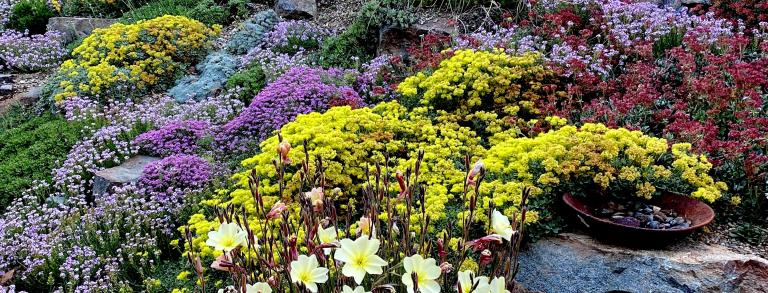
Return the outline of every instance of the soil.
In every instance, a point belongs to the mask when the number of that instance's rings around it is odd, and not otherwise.
[[[46,71],[48,72],[26,73],[13,73],[13,93],[9,95],[4,95],[0,96],[0,114],[4,113],[8,107],[20,102],[28,103],[32,101],[21,101],[22,97],[26,92],[35,87],[41,87],[53,73],[53,71]]]

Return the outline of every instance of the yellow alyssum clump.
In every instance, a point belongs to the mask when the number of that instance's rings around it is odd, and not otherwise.
[[[244,208],[251,217],[256,214],[253,199],[248,183],[252,168],[261,179],[259,186],[267,208],[279,200],[286,202],[294,215],[298,215],[298,205],[291,203],[290,197],[310,190],[301,190],[299,175],[296,171],[305,158],[303,141],[307,139],[310,159],[310,168],[314,171],[316,162],[312,158],[319,156],[323,161],[326,189],[340,188],[345,196],[355,198],[367,180],[364,168],[385,162],[385,155],[390,157],[390,172],[403,171],[414,166],[420,149],[425,151],[419,178],[426,188],[425,201],[426,212],[434,222],[447,219],[445,211],[450,201],[460,197],[466,174],[460,167],[464,154],[469,153],[476,157],[482,156],[484,150],[474,132],[453,122],[433,123],[425,108],[417,108],[410,111],[396,102],[388,102],[372,108],[352,109],[348,107],[335,107],[324,113],[312,113],[298,116],[295,121],[284,125],[280,130],[283,139],[292,146],[289,156],[290,162],[286,170],[285,198],[278,198],[279,189],[276,172],[272,162],[277,157],[278,137],[274,135],[260,144],[261,153],[242,161],[243,171],[232,176],[235,185],[229,190],[222,191],[211,199],[202,203],[208,206],[226,206],[230,204]],[[188,222],[199,237],[193,240],[193,245],[204,253],[217,254],[205,246],[205,234],[219,226],[218,219],[210,215],[196,214]],[[425,216],[419,212],[413,212],[411,222],[423,221]],[[398,189],[397,184],[390,184],[391,192],[396,197]],[[405,206],[400,202],[396,207],[402,216]],[[254,217],[248,221],[255,224],[262,220]],[[257,225],[252,225],[255,231],[262,229]],[[385,212],[380,217],[387,217]]]
[[[213,37],[219,33],[220,27],[210,28],[199,22],[185,17],[166,15],[155,19],[140,21],[134,24],[117,23],[105,28],[96,30],[72,51],[73,58],[64,62],[60,68],[56,79],[58,88],[55,92],[54,98],[57,102],[72,96],[104,96],[137,97],[145,93],[153,87],[170,84],[179,72],[191,63],[201,58],[212,45]]]
[[[406,98],[420,98],[421,103],[437,109],[456,111],[460,114],[466,115],[478,110],[498,110],[507,115],[515,115],[522,111],[534,114],[539,114],[534,103],[546,94],[554,94],[554,92],[547,93],[545,83],[555,75],[543,66],[540,54],[531,52],[518,56],[510,56],[501,49],[490,51],[477,51],[466,49],[456,51],[453,57],[441,62],[438,68],[432,73],[421,72],[404,80],[396,90]]]
[[[483,197],[479,202],[482,209],[487,209],[487,200],[492,200],[497,207],[507,208],[505,215],[515,211],[512,207],[520,202],[523,188],[531,187],[533,195],[559,196],[551,193],[567,191],[580,194],[651,198],[664,190],[684,193],[711,202],[721,197],[727,186],[721,182],[717,182],[707,174],[712,166],[705,157],[690,153],[690,144],[674,144],[670,148],[666,140],[645,135],[638,131],[631,131],[623,128],[611,129],[601,124],[587,123],[580,128],[569,126],[547,132],[533,138],[516,138],[497,143],[488,150],[484,159],[488,171],[493,180],[480,186]]]

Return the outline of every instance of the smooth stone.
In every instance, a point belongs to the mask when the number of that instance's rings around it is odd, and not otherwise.
[[[0,74],[0,84],[4,84],[13,83],[13,76],[10,74]]]
[[[137,182],[146,166],[153,162],[160,160],[160,158],[147,156],[136,156],[129,159],[118,166],[98,171],[94,173],[93,194],[93,198],[97,198],[105,194],[113,187],[132,182]]]
[[[13,86],[10,84],[3,84],[5,85],[0,85],[0,95],[8,95],[12,94],[13,90]]]
[[[653,229],[659,229],[660,225],[661,224],[657,221],[650,221],[647,223],[647,227]]]
[[[631,249],[605,244],[585,235],[567,233],[534,242],[521,252],[520,269],[516,279],[528,289],[549,292],[573,293],[580,292],[663,292],[668,293],[713,292],[733,293],[738,292],[768,292],[768,260],[752,255],[739,254],[719,245],[708,245],[698,242],[687,242],[660,250]]]

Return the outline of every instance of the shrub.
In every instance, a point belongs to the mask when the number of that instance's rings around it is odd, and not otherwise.
[[[268,10],[259,13],[244,22],[241,27],[231,38],[226,45],[226,50],[233,54],[240,55],[244,54],[252,48],[257,47],[265,38],[267,33],[271,31],[279,19],[276,13],[272,10]]]
[[[237,70],[240,60],[236,57],[225,51],[217,51],[208,55],[205,60],[195,67],[200,71],[199,75],[188,75],[178,80],[175,86],[168,90],[168,94],[172,96],[179,102],[185,102],[191,99],[198,101],[223,88],[228,78],[234,74]]]
[[[73,59],[65,61],[61,66],[54,81],[58,86],[54,98],[57,102],[76,95],[104,98],[108,97],[119,97],[124,98],[139,97],[153,90],[166,88],[188,65],[197,61],[205,55],[212,44],[212,38],[218,33],[219,27],[209,28],[200,22],[177,16],[164,16],[130,25],[118,23],[104,29],[97,29],[73,51]],[[121,50],[113,50],[114,46],[119,46]]]
[[[337,69],[316,69],[304,67],[296,67],[265,87],[253,100],[249,107],[244,110],[239,116],[223,126],[220,132],[216,134],[216,142],[223,150],[247,150],[253,143],[258,142],[270,136],[274,130],[291,121],[298,115],[318,111],[324,111],[333,106],[348,105],[355,107],[363,106],[363,102],[356,92],[350,87],[350,79],[354,80],[354,75],[350,76],[351,72]]]
[[[46,0],[21,0],[14,5],[8,22],[6,27],[20,31],[28,30],[29,34],[41,34],[45,33],[47,23],[49,18],[54,16],[53,11],[48,6]]]
[[[144,20],[152,19],[166,15],[182,16],[199,21],[207,25],[221,24],[225,24],[227,19],[228,14],[226,10],[217,4],[210,1],[174,0],[162,0],[158,1],[152,1],[142,6],[127,12],[120,17],[120,21],[124,23],[129,24]],[[207,8],[207,11],[201,8],[203,7]]]
[[[365,25],[359,22],[355,22],[339,35],[327,38],[323,44],[318,56],[318,63],[325,67],[356,68],[362,63],[372,58],[373,53],[375,50],[375,43],[369,36],[371,33]]]
[[[398,87],[398,93],[409,99],[419,99],[421,105],[428,105],[436,109],[452,111],[465,115],[481,110],[496,110],[507,115],[518,115],[526,117],[537,116],[536,102],[554,93],[546,83],[555,75],[541,64],[540,54],[528,53],[521,56],[509,56],[499,49],[492,52],[467,50],[458,50],[451,58],[440,63],[439,67],[432,73],[421,72],[404,80]]]
[[[308,51],[318,49],[324,38],[328,36],[330,32],[324,29],[318,27],[306,21],[296,20],[291,20],[278,23],[271,32],[267,33],[265,37],[267,43],[271,46],[273,51],[280,53],[284,53],[293,55],[300,51]]]
[[[212,178],[212,169],[210,163],[204,159],[194,155],[176,154],[154,162],[146,166],[139,180],[139,185],[147,191],[150,196],[155,197],[157,201],[166,203],[171,211],[176,211],[187,193],[199,191],[206,187]]]
[[[148,0],[51,0],[53,8],[61,11],[59,12],[65,16],[76,16],[102,18],[115,18],[119,17],[126,12],[140,7],[150,1]]]
[[[484,152],[474,132],[449,121],[435,123],[426,115],[426,109],[422,108],[411,111],[395,102],[389,102],[370,108],[353,109],[348,106],[332,108],[324,113],[312,113],[298,116],[296,120],[285,125],[279,130],[283,140],[292,146],[287,158],[285,171],[286,185],[281,188],[273,162],[280,140],[279,136],[272,136],[261,143],[258,154],[241,162],[246,169],[231,178],[236,183],[229,194],[221,193],[206,201],[204,205],[224,207],[230,204],[245,208],[251,214],[255,215],[254,204],[248,182],[252,167],[255,176],[261,179],[259,187],[267,207],[282,199],[291,202],[286,198],[307,190],[300,183],[302,161],[306,161],[303,143],[305,139],[309,158],[309,166],[313,170],[318,166],[313,158],[321,157],[324,173],[322,189],[340,188],[345,197],[361,200],[361,189],[367,180],[366,168],[374,169],[376,164],[390,160],[389,172],[413,170],[419,151],[424,150],[423,161],[418,179],[425,186],[424,203],[425,214],[415,210],[411,220],[415,222],[423,221],[427,215],[435,222],[453,219],[454,215],[447,212],[450,206],[461,205],[457,197],[462,192],[465,174],[459,167],[465,154],[480,155]],[[198,236],[193,244],[209,256],[215,252],[204,244],[206,233],[218,226],[218,220],[200,214],[192,216],[189,222]],[[399,214],[403,214],[402,206],[398,204]],[[382,210],[382,219],[387,217]],[[393,191],[397,187],[392,183]]]
[[[23,72],[31,72],[44,70],[53,68],[59,65],[66,53],[61,40],[61,35],[56,32],[48,32],[43,35],[30,35],[17,32],[13,30],[0,31],[0,71],[4,67]]]
[[[665,139],[650,137],[638,131],[630,131],[624,128],[610,129],[601,124],[586,123],[582,127],[566,126],[529,139],[525,137],[501,141],[489,149],[484,159],[490,178],[494,179],[481,187],[481,193],[498,207],[503,207],[519,204],[523,187],[531,187],[532,195],[553,198],[570,191],[574,195],[594,198],[625,199],[639,198],[650,199],[665,191],[678,192],[711,202],[717,200],[727,188],[725,183],[716,181],[709,175],[712,165],[705,156],[692,153],[690,144],[674,144],[670,147]],[[487,200],[480,199],[481,210],[486,207]]]
[[[230,89],[240,88],[239,97],[244,103],[249,103],[261,90],[266,84],[266,76],[260,65],[251,65],[233,75],[227,80],[226,87]]]
[[[82,130],[85,125],[84,123],[69,123],[60,117],[49,114],[37,117],[30,113],[24,113],[25,119],[14,123],[12,127],[0,128],[0,155],[3,159],[0,163],[0,211],[9,205],[13,199],[20,195],[24,190],[31,188],[35,180],[42,180],[49,181],[51,177],[50,170],[57,166],[58,162],[64,159],[68,151],[83,135]],[[6,116],[15,114],[2,114]]]
[[[169,123],[158,129],[147,132],[140,135],[134,140],[134,144],[138,145],[142,150],[152,155],[165,157],[177,154],[193,154],[197,152],[198,148],[198,142],[206,136],[210,130],[210,124],[204,121],[190,120],[184,121],[177,121]]]

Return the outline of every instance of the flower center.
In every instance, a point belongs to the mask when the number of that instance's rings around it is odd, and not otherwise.
[[[221,238],[221,242],[222,246],[227,247],[231,247],[235,245],[235,241],[234,237],[229,236]]]
[[[353,263],[357,266],[363,267],[367,262],[367,256],[363,255],[360,255],[354,259]]]

